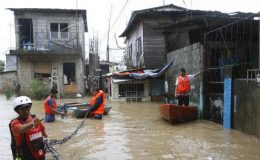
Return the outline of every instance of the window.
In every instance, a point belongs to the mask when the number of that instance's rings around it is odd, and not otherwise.
[[[132,59],[132,44],[130,44],[127,48],[127,57],[128,59]]]
[[[34,62],[33,65],[34,78],[38,78],[46,80],[49,80],[49,77],[51,77],[51,67],[52,67],[51,63],[49,63],[46,61],[40,61],[42,62],[36,61],[38,62]]]
[[[68,23],[51,23],[50,26],[51,34],[51,38],[54,39],[67,39],[68,37]]]
[[[142,46],[141,37],[139,37],[136,41],[136,56],[138,56],[142,54]]]
[[[59,26],[58,28],[58,23],[51,23],[50,28],[51,26],[51,38],[56,39],[58,39],[58,34],[59,28],[58,30]]]
[[[142,84],[119,84],[119,97],[143,97],[144,95],[144,85]]]
[[[68,37],[68,24],[66,23],[61,23],[60,26],[60,35],[61,39],[67,39]]]
[[[49,80],[49,76],[50,78],[51,76],[50,72],[49,74],[47,73],[34,73],[34,78],[44,79]]]

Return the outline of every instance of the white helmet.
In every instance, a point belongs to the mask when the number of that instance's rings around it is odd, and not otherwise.
[[[25,106],[23,105],[29,105],[27,104],[31,105],[32,103],[31,99],[29,97],[25,96],[20,96],[16,98],[15,97],[14,104],[14,108],[15,112],[19,107]]]

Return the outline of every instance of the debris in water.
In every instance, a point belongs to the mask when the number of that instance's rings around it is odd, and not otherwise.
[[[216,160],[218,159],[214,156],[211,156],[207,157],[207,160]]]

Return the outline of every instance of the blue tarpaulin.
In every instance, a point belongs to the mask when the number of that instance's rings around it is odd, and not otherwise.
[[[165,73],[171,66],[173,63],[173,61],[171,61],[171,62],[167,64],[163,67],[159,69],[151,70],[143,70],[144,73],[130,73],[130,77],[132,77],[136,79],[142,79],[151,78],[155,78],[159,77]]]

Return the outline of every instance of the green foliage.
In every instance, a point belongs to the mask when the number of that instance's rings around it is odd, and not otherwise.
[[[13,84],[15,85],[11,85],[12,83],[12,81],[7,81],[9,82],[4,83],[4,93],[7,99],[9,99],[14,96],[19,96],[20,90],[20,85],[15,81],[13,81]]]
[[[3,72],[5,67],[5,62],[2,60],[0,60],[0,72]]]
[[[9,87],[5,89],[4,92],[5,95],[7,99],[9,99],[13,96],[15,95],[15,90]]]
[[[49,93],[49,91],[48,84],[42,80],[36,78],[32,80],[30,84],[30,93],[29,91],[30,97],[33,97],[31,98],[35,99],[39,100],[47,97]]]

